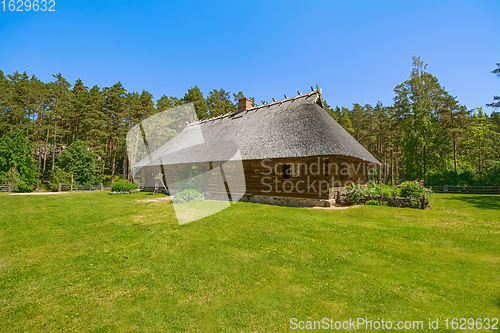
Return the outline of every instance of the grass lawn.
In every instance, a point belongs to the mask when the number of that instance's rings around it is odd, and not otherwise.
[[[500,196],[474,195],[434,195],[432,211],[370,206],[337,211],[282,207],[240,202],[216,214],[188,224],[177,225],[172,204],[164,201],[143,201],[163,196],[140,193],[113,197],[105,192],[80,192],[59,195],[21,196],[0,195],[0,332],[70,331],[85,332],[209,332],[232,331],[257,332],[288,331],[291,318],[306,320],[365,318],[397,321],[422,320],[427,326],[428,319],[443,318],[500,318]]]

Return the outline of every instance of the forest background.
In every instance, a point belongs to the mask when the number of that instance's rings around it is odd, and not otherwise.
[[[28,191],[39,189],[42,184],[51,185],[69,182],[70,175],[74,175],[74,182],[78,184],[98,184],[108,175],[112,184],[117,174],[121,175],[124,181],[132,181],[131,169],[127,157],[126,134],[134,125],[159,112],[187,103],[194,103],[198,119],[208,119],[236,111],[238,100],[245,96],[243,92],[231,93],[222,89],[214,89],[205,95],[197,86],[188,89],[184,96],[170,96],[166,94],[155,100],[153,95],[146,90],[131,93],[119,82],[109,87],[88,86],[78,78],[72,85],[60,73],[53,75],[52,82],[42,82],[36,76],[18,72],[6,75],[0,70],[0,183],[11,183],[15,191]],[[362,105],[355,103],[350,107],[332,106],[325,100],[325,110],[377,158],[382,164],[376,175],[377,181],[392,185],[408,180],[420,179],[427,185],[500,185],[500,112],[500,96],[493,96],[487,105],[494,110],[488,115],[482,107],[471,108],[461,105],[457,97],[443,87],[419,57],[413,57],[413,66],[409,78],[394,88],[393,105],[384,105],[380,102]],[[500,62],[491,73],[500,77]],[[268,103],[251,97],[255,105]]]

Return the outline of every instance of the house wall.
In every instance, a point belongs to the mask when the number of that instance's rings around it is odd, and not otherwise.
[[[296,197],[314,199],[334,199],[338,192],[345,192],[345,187],[348,183],[355,182],[366,184],[367,180],[366,173],[367,165],[358,160],[351,160],[334,156],[318,156],[314,157],[273,159],[265,160],[256,160],[244,161],[244,166],[246,181],[246,194],[286,197]],[[286,178],[283,173],[283,165],[297,165],[300,169],[298,177],[294,177]]]
[[[176,194],[178,181],[192,176],[196,173],[203,174],[203,188],[207,198],[215,198],[219,195],[226,196],[226,186],[224,178],[229,185],[233,194],[245,195],[245,198],[250,200],[250,196],[286,198],[300,198],[314,200],[328,200],[335,199],[339,193],[345,192],[345,186],[352,182],[364,184],[368,181],[368,164],[356,159],[336,156],[317,156],[313,157],[254,160],[242,160],[245,183],[240,183],[242,169],[237,165],[242,162],[214,162],[197,164],[195,169],[192,165],[181,165],[165,166],[163,170],[165,182],[169,187],[171,194]],[[147,167],[146,172],[146,181],[145,190],[152,190],[154,186],[154,176],[161,172],[160,167]],[[284,165],[293,165],[294,169],[289,178],[283,174]]]

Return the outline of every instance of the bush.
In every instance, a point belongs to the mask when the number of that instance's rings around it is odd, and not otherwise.
[[[383,188],[385,189],[381,189],[380,194],[385,197],[391,197],[391,198],[396,196],[395,194],[395,190],[392,188]]]
[[[196,190],[192,189],[187,189],[180,192],[179,192],[173,196],[172,201],[174,203],[183,203],[193,201],[203,201],[204,199],[202,193]]]
[[[25,188],[22,186],[26,184],[21,180],[21,176],[17,170],[17,166],[14,164],[3,176],[0,183],[7,184],[11,184],[11,190],[12,192],[16,192],[20,190],[22,191]]]
[[[133,183],[124,182],[120,182],[118,183],[114,183],[112,186],[112,192],[129,192],[137,189],[138,188],[137,184]]]
[[[365,202],[365,205],[384,206],[388,206],[388,203],[383,201],[372,200],[368,200],[370,201]]]
[[[422,183],[415,180],[413,181],[407,181],[399,185],[396,186],[400,188],[400,193],[401,197],[410,198],[421,198],[423,193],[430,193],[431,191],[423,186],[423,183]]]
[[[411,204],[411,208],[419,209],[421,207],[421,203],[418,201],[412,201]]]
[[[60,183],[65,184],[70,184],[71,180],[71,176],[63,170],[56,166],[54,170],[51,174],[50,181],[50,187],[51,191],[58,191]],[[73,185],[76,185],[75,181]]]
[[[352,204],[359,204],[359,203],[361,196],[366,195],[366,193],[362,186],[358,184],[352,183],[346,187],[347,193],[346,191],[346,195]]]
[[[374,196],[395,197],[396,195],[397,190],[388,185],[384,184],[378,184],[370,182],[371,183],[368,183],[365,190],[365,194],[367,195]]]

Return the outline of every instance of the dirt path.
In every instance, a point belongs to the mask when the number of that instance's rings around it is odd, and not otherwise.
[[[9,195],[54,195],[68,193],[70,192],[32,192],[30,193],[12,193]]]

